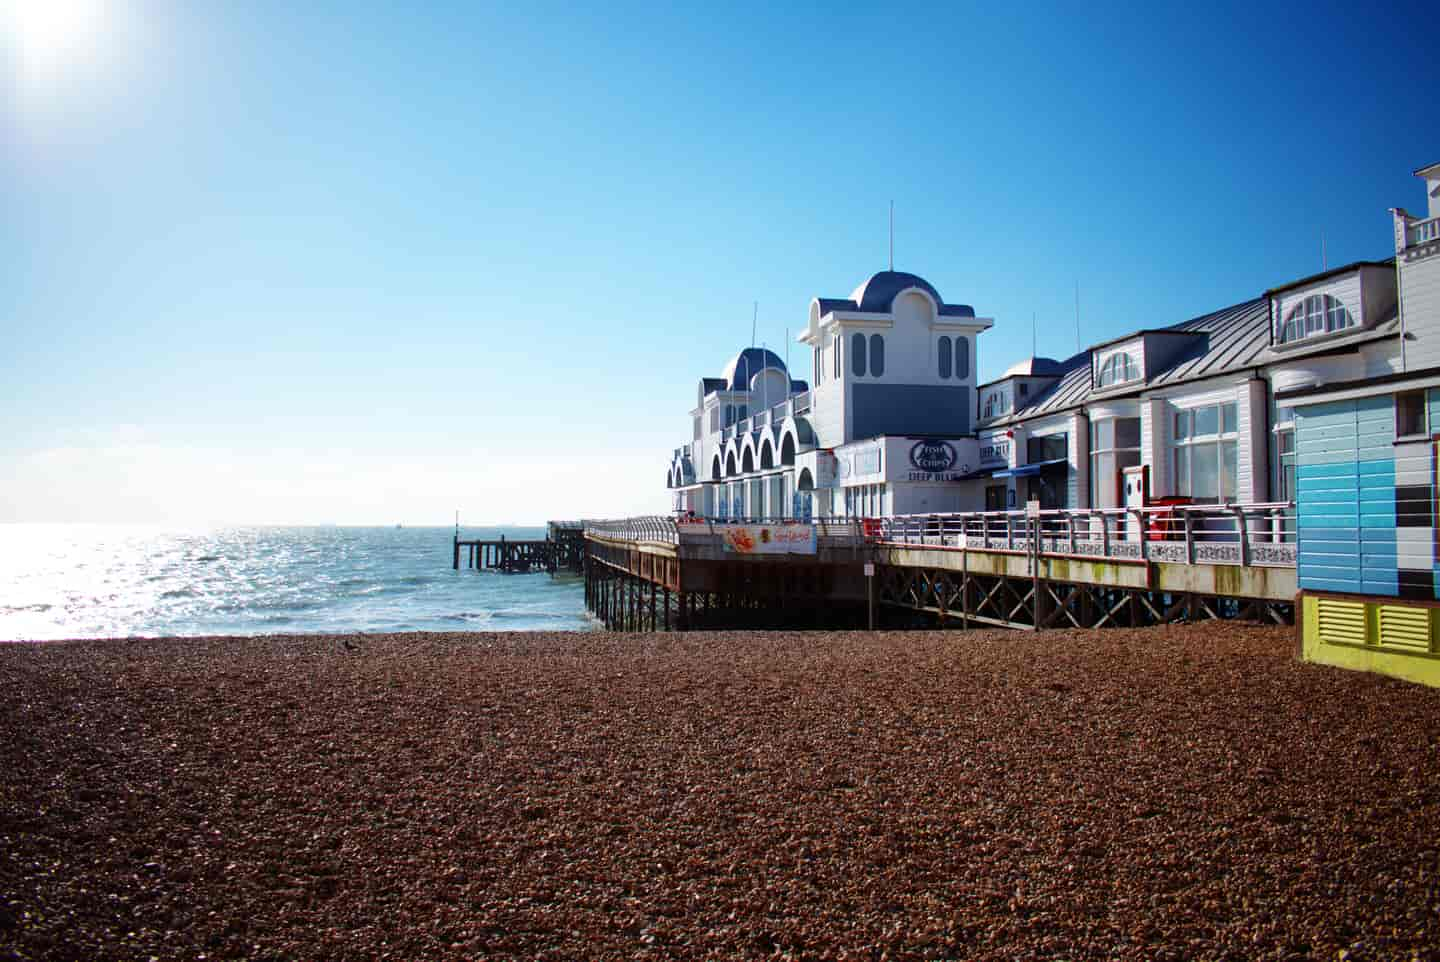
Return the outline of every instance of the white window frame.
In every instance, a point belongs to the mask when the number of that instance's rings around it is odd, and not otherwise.
[[[1125,351],[1120,351],[1110,355],[1102,362],[1097,379],[1097,387],[1102,388],[1131,382],[1140,379],[1140,368],[1132,355]]]
[[[1239,405],[1235,400],[1212,402],[1185,407],[1172,407],[1171,418],[1173,454],[1171,458],[1175,495],[1193,497],[1199,503],[1211,503],[1211,495],[1195,495],[1193,481],[1196,450],[1213,447],[1215,451],[1218,485],[1219,489],[1213,497],[1213,503],[1231,503],[1238,499],[1239,465]],[[1216,433],[1196,435],[1193,429],[1196,412],[1216,408]],[[1235,474],[1232,480],[1227,473],[1225,455],[1227,448],[1232,454]],[[1226,430],[1225,408],[1233,408],[1234,422],[1231,430]],[[1192,425],[1183,439],[1179,426],[1182,416]],[[1226,490],[1228,481],[1233,481],[1232,490]]]
[[[1430,426],[1428,412],[1428,391],[1424,388],[1397,392],[1395,396],[1395,437],[1397,441],[1419,441],[1428,440],[1430,436]],[[1406,395],[1418,395],[1420,400],[1420,431],[1402,434],[1400,430],[1400,398]]]
[[[1357,325],[1353,315],[1339,298],[1327,293],[1307,294],[1291,307],[1279,325],[1277,339],[1278,343],[1288,343],[1348,329]]]
[[[1138,429],[1143,430],[1140,415],[1113,415],[1107,418],[1091,418],[1090,449],[1090,507],[1124,507],[1120,504],[1104,505],[1098,504],[1097,480],[1101,477],[1100,465],[1105,456],[1109,456],[1115,464],[1117,473],[1132,465],[1120,465],[1120,456],[1134,453],[1136,466],[1143,463],[1142,448],[1140,444],[1141,434],[1137,433],[1136,446],[1117,447],[1116,422],[1120,420],[1135,421]],[[1109,447],[1099,447],[1100,425],[1110,424],[1111,442]],[[1119,499],[1118,490],[1115,497]]]

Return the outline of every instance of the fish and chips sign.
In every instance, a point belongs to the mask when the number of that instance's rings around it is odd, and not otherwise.
[[[801,554],[817,554],[817,542],[815,526],[806,524],[761,525],[723,524],[715,526],[714,530],[720,535],[724,549],[728,552],[747,555]]]
[[[921,482],[954,481],[970,471],[970,467],[967,463],[956,470],[958,457],[955,447],[948,442],[935,440],[927,441],[922,440],[914,444],[909,451],[909,459],[912,470],[908,474],[905,480]]]

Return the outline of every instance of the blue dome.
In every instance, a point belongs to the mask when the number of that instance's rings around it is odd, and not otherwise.
[[[775,354],[767,349],[752,347],[743,350],[728,364],[723,373],[723,378],[731,391],[749,391],[751,377],[765,369],[775,369],[788,375],[784,362]]]
[[[859,312],[888,313],[896,295],[909,288],[918,288],[927,292],[939,306],[944,303],[939,293],[930,283],[916,275],[904,272],[884,271],[875,274],[855,289],[850,298],[858,307]]]

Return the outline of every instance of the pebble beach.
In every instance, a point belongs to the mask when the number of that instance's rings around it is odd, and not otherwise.
[[[1216,623],[1178,628],[1064,632],[419,634],[64,642],[0,646],[0,960],[37,959],[1424,959],[1440,958],[1440,691],[1297,662],[1294,630]]]

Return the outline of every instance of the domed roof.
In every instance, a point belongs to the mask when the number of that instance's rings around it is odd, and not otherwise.
[[[1001,378],[1015,376],[1055,376],[1061,373],[1061,367],[1059,362],[1053,359],[1038,356],[1025,359],[1013,365],[1005,371]]]
[[[751,377],[765,369],[775,369],[788,375],[785,364],[775,353],[763,348],[751,347],[744,349],[731,360],[723,372],[723,378],[731,391],[749,390]]]
[[[895,296],[907,288],[919,288],[927,292],[938,306],[944,303],[939,293],[927,280],[906,272],[882,271],[873,275],[853,291],[850,298],[862,312],[883,313],[889,312]]]

